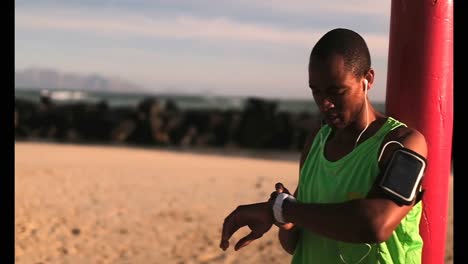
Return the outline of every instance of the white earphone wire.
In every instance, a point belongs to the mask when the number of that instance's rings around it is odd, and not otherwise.
[[[353,150],[355,147],[356,149],[357,143],[358,145],[359,140],[364,132],[365,132],[369,125],[368,118],[368,110],[367,97],[367,93],[368,83],[367,79],[364,80],[365,84],[365,92],[365,106],[366,120],[366,124],[365,128],[361,131],[355,142]]]

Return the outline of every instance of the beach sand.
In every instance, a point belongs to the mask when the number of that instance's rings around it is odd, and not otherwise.
[[[293,190],[297,184],[298,162],[289,160],[271,160],[248,157],[195,154],[183,152],[123,147],[66,145],[45,143],[15,142],[15,263],[27,264],[48,263],[119,263],[289,263],[292,257],[282,250],[277,239],[277,228],[273,227],[268,233],[237,253],[232,246],[249,231],[245,227],[233,236],[230,248],[224,252],[219,248],[221,228],[224,219],[237,205],[262,201],[269,196],[278,180]],[[447,263],[452,263],[452,199],[450,199],[447,245]]]

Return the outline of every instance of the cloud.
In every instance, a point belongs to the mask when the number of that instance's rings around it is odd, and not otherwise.
[[[94,71],[111,75],[117,75],[139,82],[149,87],[175,86],[197,90],[210,87],[222,93],[257,94],[285,93],[289,96],[300,97],[309,96],[306,81],[306,66],[308,53],[319,37],[332,28],[343,24],[355,29],[363,35],[369,46],[377,72],[377,87],[385,87],[386,60],[388,51],[388,29],[382,26],[388,18],[390,4],[377,1],[307,1],[297,0],[292,4],[276,0],[200,1],[183,0],[163,1],[129,0],[103,1],[80,0],[76,1],[35,1],[27,2],[19,0],[15,7],[15,65],[44,65],[80,72]],[[373,88],[374,96],[381,90]]]
[[[271,10],[275,12],[289,13],[289,14],[309,16],[319,14],[323,15],[324,14],[332,15],[345,14],[348,16],[366,15],[379,16],[387,16],[390,12],[390,1],[360,0],[345,0],[323,1],[296,0],[291,4],[287,3],[286,5],[284,0],[237,0],[237,4],[244,4],[247,6],[253,6],[267,10]]]
[[[363,0],[345,0],[323,1],[295,0],[291,3],[281,0],[219,0],[215,1],[209,0],[174,0],[168,1],[146,0],[134,0],[130,1],[126,0],[101,1],[85,0],[67,1],[45,0],[17,0],[15,3],[17,8],[29,7],[48,8],[57,8],[57,7],[73,9],[83,7],[94,9],[98,9],[119,8],[127,10],[138,10],[142,12],[148,11],[163,10],[166,12],[189,12],[200,15],[217,14],[231,15],[237,17],[241,17],[246,13],[252,11],[260,16],[266,14],[302,16],[307,17],[321,15],[335,15],[342,14],[354,16],[358,15],[387,17],[390,12],[391,2],[387,1]]]
[[[198,17],[190,15],[163,15],[157,14],[152,16],[135,13],[104,9],[100,10],[92,9],[71,10],[67,9],[23,9],[15,9],[15,30],[27,30],[77,32],[101,35],[106,34],[115,37],[125,38],[140,37],[210,41],[224,41],[244,43],[246,42],[289,46],[296,47],[310,48],[326,30],[322,28],[313,28],[309,30],[300,30],[284,27],[244,22],[231,19],[225,17],[209,18]],[[374,56],[386,56],[388,47],[388,35],[371,33],[365,35]],[[257,4],[264,2],[256,0]],[[272,1],[273,5],[279,2]],[[333,9],[334,5],[327,8]]]

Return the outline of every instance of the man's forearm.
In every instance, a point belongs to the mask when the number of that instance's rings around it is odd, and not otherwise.
[[[278,233],[279,239],[281,245],[285,251],[292,255],[293,254],[297,244],[297,242],[299,238],[299,231],[297,227],[293,227],[293,228],[289,230],[285,230],[280,228]]]
[[[364,199],[357,200],[349,201],[344,203],[330,204],[307,204],[293,203],[285,201],[283,205],[283,215],[286,220],[300,227],[333,239],[354,243],[372,243],[378,241],[379,227],[385,225],[385,221],[381,221],[386,215],[379,213],[383,208],[375,201]]]

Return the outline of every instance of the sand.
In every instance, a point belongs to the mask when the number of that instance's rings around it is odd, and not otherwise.
[[[203,154],[124,147],[67,145],[45,143],[15,142],[15,263],[25,264],[50,263],[138,263],[289,263],[292,257],[282,250],[277,240],[277,228],[273,227],[265,236],[238,252],[231,248],[224,252],[219,248],[220,231],[223,220],[237,205],[263,201],[273,189],[275,182],[280,181],[293,189],[297,184],[298,166],[296,161],[258,159],[254,158]],[[452,208],[449,213],[446,263],[452,263]],[[248,233],[245,227],[233,236],[231,245]]]

